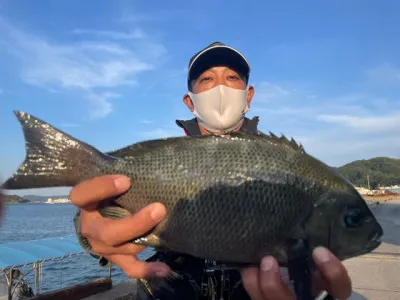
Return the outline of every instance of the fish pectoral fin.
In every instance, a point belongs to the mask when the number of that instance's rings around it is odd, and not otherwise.
[[[159,237],[155,234],[154,233],[150,233],[150,234],[140,237],[131,241],[131,243],[138,245],[140,245],[150,247],[160,247],[160,241]]]
[[[288,258],[289,260],[293,260],[299,258],[308,257],[310,254],[310,248],[308,240],[299,238],[300,239],[293,239],[289,241],[288,254]]]
[[[115,219],[121,219],[132,215],[129,211],[121,207],[117,206],[107,206],[100,209],[99,210],[100,214],[104,217]],[[148,247],[148,246],[153,247],[159,247],[160,243],[158,235],[152,231],[148,233],[131,241],[131,243]]]
[[[312,294],[312,263],[311,249],[309,243],[307,239],[294,239],[290,241],[288,249],[288,270],[290,279],[293,281],[294,289],[297,296],[302,299],[313,299]]]
[[[100,214],[104,217],[115,219],[121,219],[132,215],[129,211],[121,207],[117,206],[107,206],[99,209]]]

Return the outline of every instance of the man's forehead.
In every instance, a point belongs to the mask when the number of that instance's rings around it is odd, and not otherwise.
[[[240,74],[239,70],[236,69],[232,67],[223,65],[215,65],[217,66],[212,66],[205,70],[200,74],[200,76],[205,73],[210,72],[228,72],[228,71],[236,73],[239,75],[243,76],[243,74]]]

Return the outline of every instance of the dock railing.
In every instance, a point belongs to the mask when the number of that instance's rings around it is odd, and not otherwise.
[[[17,299],[18,294],[22,296],[27,297],[62,289],[70,288],[78,285],[82,290],[82,284],[87,284],[97,290],[102,289],[110,285],[112,273],[111,265],[108,269],[100,267],[94,258],[82,250],[75,236],[66,236],[64,237],[49,238],[38,240],[0,244],[0,282],[3,286],[2,294],[5,295],[4,286],[6,285],[8,300]],[[100,281],[101,278],[106,280]]]

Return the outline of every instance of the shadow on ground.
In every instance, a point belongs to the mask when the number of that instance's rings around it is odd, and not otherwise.
[[[384,230],[384,235],[382,241],[385,243],[396,245],[400,245],[400,204],[395,204],[385,203],[377,205],[376,203],[370,205],[371,210],[383,228]]]

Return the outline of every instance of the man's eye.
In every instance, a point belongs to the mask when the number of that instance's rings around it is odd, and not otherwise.
[[[202,82],[211,80],[211,77],[204,77],[199,81]]]
[[[232,80],[238,80],[239,78],[239,77],[235,75],[232,75],[227,77],[229,78],[227,79]]]

